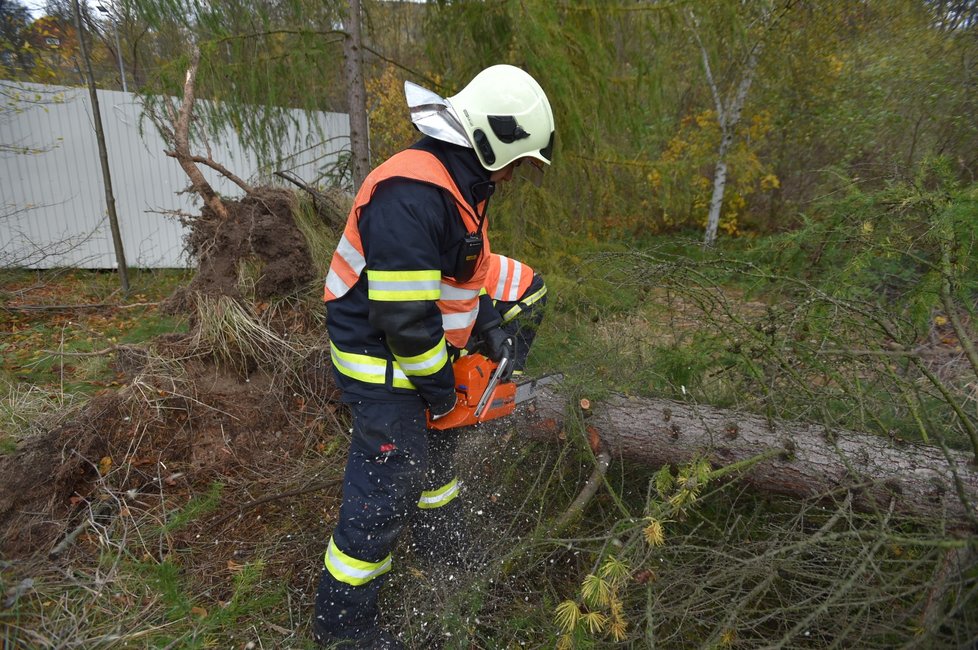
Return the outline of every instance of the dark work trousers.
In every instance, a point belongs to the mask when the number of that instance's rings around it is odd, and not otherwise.
[[[416,526],[424,530],[423,539],[439,539],[438,531],[452,528],[449,511],[457,515],[459,502],[453,499],[441,507],[422,509],[418,505],[422,494],[437,491],[455,479],[453,460],[458,432],[427,431],[425,404],[420,398],[411,401],[361,402],[352,404],[353,434],[345,475],[339,520],[330,540],[342,553],[364,563],[385,563],[403,529],[414,517]],[[386,576],[379,575],[362,584],[353,585],[338,579],[328,568],[323,570],[317,595],[314,631],[321,640],[370,638],[379,631],[378,594]]]
[[[315,634],[320,640],[369,639],[379,631],[378,595],[390,564],[390,555],[400,533],[410,521],[415,551],[428,560],[453,564],[468,543],[460,499],[446,498],[440,504],[438,494],[454,497],[455,491],[446,492],[456,479],[453,457],[458,443],[458,431],[427,430],[425,402],[419,398],[405,401],[364,401],[351,404],[353,419],[353,435],[344,480],[343,496],[338,523],[334,529],[328,552],[335,548],[346,557],[347,565],[366,572],[375,567],[377,575],[356,585],[337,578],[327,567],[322,573],[316,600]],[[547,292],[542,277],[535,274],[528,290],[516,301],[496,301],[494,305],[502,318],[502,326],[515,340],[514,369],[522,370],[542,317]],[[419,508],[419,501],[429,501],[429,507]]]

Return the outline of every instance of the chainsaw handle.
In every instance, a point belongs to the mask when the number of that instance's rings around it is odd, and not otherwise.
[[[475,417],[480,418],[492,394],[499,383],[508,364],[509,358],[504,356],[500,361],[476,407],[475,413]]]

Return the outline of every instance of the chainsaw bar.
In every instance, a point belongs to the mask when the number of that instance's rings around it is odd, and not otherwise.
[[[559,385],[563,380],[563,374],[550,374],[517,385],[516,390],[515,403],[519,404],[534,398],[542,387],[550,385]]]

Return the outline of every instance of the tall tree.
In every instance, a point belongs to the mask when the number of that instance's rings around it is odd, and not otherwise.
[[[346,82],[347,101],[349,114],[352,171],[354,191],[360,186],[369,172],[370,166],[366,99],[362,50],[361,25],[361,0],[348,0],[348,10],[345,23],[344,48],[344,66]]]
[[[85,68],[93,113],[93,119],[99,153],[108,216],[121,286],[124,294],[128,294],[129,290],[128,270],[124,250],[113,190],[107,149],[96,88],[83,28],[79,0],[73,0],[74,15],[79,38],[82,61]]]
[[[764,36],[772,15],[772,8],[764,6],[758,19],[761,28],[754,28],[755,38],[747,29],[748,38],[742,64],[732,67],[733,72],[726,85],[716,74],[710,60],[711,55],[702,37],[700,22],[693,9],[687,9],[688,24],[699,50],[705,76],[713,101],[721,136],[714,169],[713,186],[703,244],[707,247],[713,246],[716,240],[727,181],[727,154],[732,144],[743,113],[743,109],[757,70],[758,58],[764,46]],[[727,53],[729,58],[736,58],[736,54]]]

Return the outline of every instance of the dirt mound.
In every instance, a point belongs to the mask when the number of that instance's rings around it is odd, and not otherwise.
[[[291,191],[279,188],[261,188],[239,200],[224,200],[229,217],[223,220],[205,206],[200,217],[189,222],[191,230],[186,242],[187,251],[197,263],[197,272],[191,283],[171,298],[167,306],[174,311],[185,311],[190,303],[187,298],[195,293],[211,296],[240,297],[240,277],[244,263],[254,263],[259,266],[254,285],[254,298],[261,300],[291,294],[314,279],[316,272],[308,245],[293,216],[293,208],[296,199]]]
[[[134,383],[118,391],[98,395],[65,424],[25,442],[16,452],[0,456],[0,551],[5,558],[20,558],[47,553],[64,534],[102,501],[121,502],[231,479],[244,471],[279,466],[307,450],[323,432],[322,415],[336,409],[322,356],[312,355],[296,377],[303,387],[259,373],[244,377],[218,369],[213,363],[193,362],[180,386],[168,381]]]
[[[234,303],[250,303],[240,317],[262,319],[245,330],[268,335],[260,343],[284,346],[260,359],[252,358],[256,350],[242,344],[236,322],[222,340],[236,345],[208,348],[199,336],[161,336],[149,346],[119,346],[114,365],[131,380],[123,389],[97,395],[55,429],[26,441],[13,453],[0,455],[0,553],[11,559],[45,553],[71,528],[104,503],[121,510],[125,502],[185,489],[189,493],[216,480],[225,481],[246,470],[254,474],[256,467],[272,468],[308,449],[336,409],[328,353],[321,348],[321,324],[286,304],[265,315],[269,298],[288,296],[306,287],[316,274],[309,246],[292,213],[297,201],[290,190],[261,187],[241,200],[224,200],[229,216],[224,220],[206,208],[192,224],[186,247],[199,265],[194,279],[167,301],[170,311],[190,311],[204,297],[231,298]],[[234,364],[220,354],[232,348],[248,362]]]

